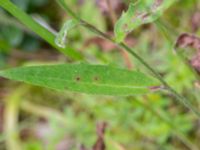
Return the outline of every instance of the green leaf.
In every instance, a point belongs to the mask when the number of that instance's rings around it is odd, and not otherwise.
[[[145,75],[141,72],[133,71],[106,66],[97,65],[81,64],[62,64],[60,65],[51,65],[22,67],[11,69],[6,70],[0,72],[0,76],[13,80],[20,81],[31,84],[49,88],[59,90],[67,90],[86,93],[92,94],[111,95],[124,95],[143,94],[150,91],[151,87],[153,87],[157,85],[154,79]]]
[[[128,33],[129,33],[141,25],[153,22],[163,15],[162,14],[171,6],[171,5],[177,1],[178,0],[140,0],[139,2],[130,4],[128,9],[127,12],[123,13],[119,20],[117,22],[115,26],[114,33],[115,31],[115,37],[117,42],[122,42]]]
[[[67,39],[67,35],[69,31],[70,30],[79,24],[79,22],[75,20],[70,20],[66,21],[60,31],[56,37],[55,41],[56,45],[62,48],[65,48],[66,46]]]

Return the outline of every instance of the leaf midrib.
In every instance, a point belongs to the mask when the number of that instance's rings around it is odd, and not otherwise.
[[[149,89],[146,87],[151,87],[149,86],[133,86],[119,85],[109,84],[101,83],[101,84],[97,82],[89,82],[77,81],[73,81],[61,79],[52,77],[41,77],[30,75],[29,74],[29,78],[42,79],[55,80],[60,81],[64,81],[72,83],[77,83],[83,85],[89,85],[91,84],[95,86],[103,87],[107,87],[122,88],[128,88],[135,89],[133,88],[142,89]],[[26,82],[25,80],[21,79],[20,80],[20,81],[24,81]]]

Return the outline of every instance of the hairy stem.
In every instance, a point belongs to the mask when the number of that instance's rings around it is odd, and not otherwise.
[[[166,90],[170,92],[174,97],[188,108],[194,112],[194,113],[200,117],[200,113],[187,99],[178,93],[166,82],[164,80],[161,75],[157,72],[145,61],[136,53],[133,50],[123,43],[120,43],[119,46],[123,48],[133,55],[136,59],[142,63],[154,76],[162,83]]]
[[[141,57],[129,47],[124,43],[118,43],[112,38],[108,35],[102,32],[92,25],[78,17],[66,4],[64,0],[57,0],[61,7],[63,7],[65,11],[75,19],[76,19],[81,22],[81,24],[89,30],[95,33],[99,36],[113,43],[119,47],[120,48],[122,48],[127,51],[134,57],[150,71],[163,85],[167,91],[171,93],[174,97],[192,111],[199,117],[200,117],[200,112],[184,97],[175,91],[168,83],[164,81],[163,77],[156,71]]]

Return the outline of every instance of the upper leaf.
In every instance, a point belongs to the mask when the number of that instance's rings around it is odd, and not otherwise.
[[[62,64],[60,65],[36,66],[26,67],[22,67],[11,69],[6,70],[0,72],[0,76],[13,80],[20,81],[31,84],[58,90],[69,90],[73,91],[93,94],[110,95],[125,95],[142,94],[150,91],[150,88],[157,85],[154,79],[143,74],[144,73],[122,69],[115,68],[107,66],[94,65],[82,64]]]
[[[139,2],[130,4],[128,9],[127,12],[123,13],[119,20],[117,22],[114,29],[116,41],[118,42],[122,42],[128,33],[129,33],[135,29],[143,24],[151,23],[152,22],[159,18],[163,14],[165,10],[169,8],[176,0],[140,0]]]

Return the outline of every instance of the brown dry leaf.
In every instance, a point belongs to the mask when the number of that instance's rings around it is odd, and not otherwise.
[[[196,72],[200,73],[200,51],[197,52],[197,53],[190,61],[191,66],[195,69]]]
[[[200,25],[200,11],[196,11],[192,16],[191,19],[191,23],[192,31],[195,32],[199,29]]]
[[[100,122],[102,123],[98,123],[96,129],[97,134],[98,138],[97,141],[93,147],[92,150],[105,150],[106,148],[104,140],[104,135],[107,125],[107,123],[105,122]]]
[[[195,55],[189,60],[189,63],[196,72],[200,73],[200,38],[194,35],[186,33],[185,33],[181,35],[180,35],[176,43],[176,48],[188,48],[186,47],[194,48],[196,51]]]
[[[186,33],[184,33],[180,35],[177,40],[176,43],[175,47],[178,48],[186,48],[188,47],[196,49],[198,52],[200,49],[200,38],[194,35]]]

